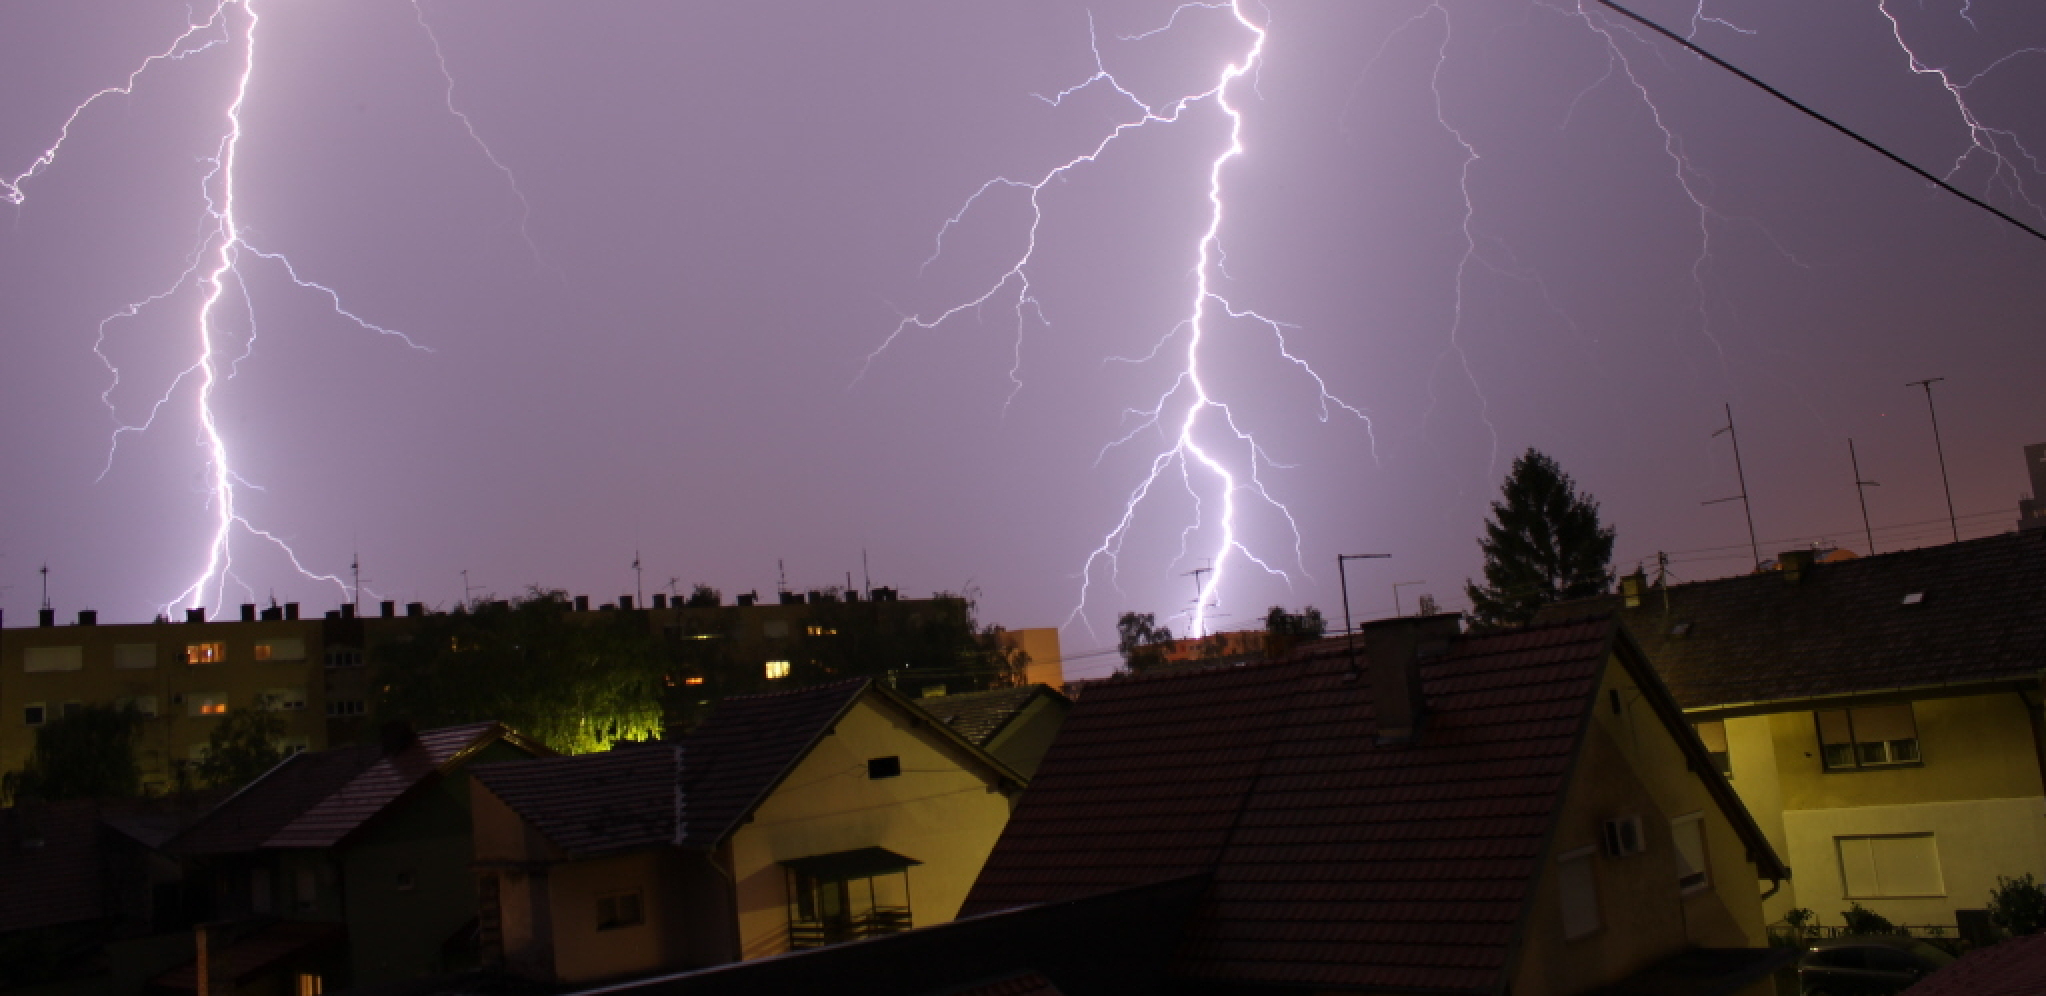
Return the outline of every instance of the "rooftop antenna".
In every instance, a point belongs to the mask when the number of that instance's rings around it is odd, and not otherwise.
[[[1354,677],[1356,670],[1356,642],[1354,638],[1355,627],[1352,621],[1349,599],[1347,593],[1347,580],[1345,566],[1347,561],[1366,559],[1389,559],[1391,554],[1344,555],[1338,554],[1337,558],[1345,621],[1345,638],[1349,653],[1349,669]]]
[[[357,614],[360,615],[360,598],[361,584],[359,552],[352,554],[351,569],[353,582],[351,588],[351,602]]]
[[[1400,588],[1408,586],[1415,586],[1428,583],[1424,581],[1415,581],[1397,582],[1392,585],[1395,603],[1395,616],[1404,616],[1401,606],[1399,591]]]
[[[872,589],[870,576],[868,568],[868,554],[866,548],[862,548],[862,576],[863,594],[867,597],[871,598]]]
[[[1871,557],[1876,553],[1866,504],[1865,491],[1866,487],[1879,486],[1879,482],[1862,479],[1858,466],[1858,459],[1855,452],[1854,442],[1850,436],[1848,441],[1855,485],[1863,519],[1865,536]]]
[[[477,590],[470,585],[470,572],[467,568],[460,572],[463,580],[463,588],[464,592],[462,604],[465,606],[471,605],[473,601],[473,591]]]
[[[642,563],[639,551],[636,548],[631,567],[635,574],[635,605],[640,607],[644,604]]]
[[[1710,434],[1715,438],[1723,433],[1728,435],[1732,443],[1740,492],[1736,495],[1701,502],[1702,505],[1710,505],[1738,499],[1742,504],[1746,518],[1755,570],[1759,572],[1761,565],[1758,542],[1756,538],[1736,433],[1729,403],[1724,407],[1728,424]]]
[[[1935,438],[1935,443],[1949,515],[1953,541],[1959,542],[1957,519],[1955,514],[1943,451],[1932,394],[1931,385],[1943,381],[1944,377],[1934,377],[1908,383],[1904,386],[1920,386],[1924,389],[1928,404],[1928,409]]]
[[[679,577],[671,577],[668,583],[670,590],[671,600],[679,601]]]
[[[778,578],[778,584],[777,588],[778,592],[788,592],[786,581],[785,561],[779,557],[777,560]]]
[[[48,581],[50,572],[46,561],[40,569],[42,593],[40,609],[49,610],[53,608],[49,595]]]

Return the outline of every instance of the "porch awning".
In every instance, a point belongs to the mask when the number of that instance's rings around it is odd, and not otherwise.
[[[868,847],[813,856],[781,862],[784,867],[810,878],[822,881],[847,881],[903,871],[922,862],[879,847]]]

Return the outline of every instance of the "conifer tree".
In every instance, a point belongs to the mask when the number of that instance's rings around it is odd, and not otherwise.
[[[1502,500],[1492,503],[1492,517],[1479,544],[1485,556],[1485,586],[1465,583],[1475,626],[1486,629],[1530,623],[1541,606],[1558,601],[1601,594],[1609,586],[1614,531],[1600,523],[1597,502],[1589,495],[1577,492],[1574,483],[1550,457],[1532,448],[1516,459],[1502,486]]]

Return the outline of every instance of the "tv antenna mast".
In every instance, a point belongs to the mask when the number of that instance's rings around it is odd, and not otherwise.
[[[1728,424],[1710,434],[1715,438],[1723,433],[1729,436],[1733,449],[1740,492],[1733,496],[1703,501],[1701,505],[1711,505],[1738,499],[1742,503],[1749,535],[1754,569],[1759,571],[1761,564],[1758,542],[1756,538],[1736,433],[1729,403],[1724,407]]]

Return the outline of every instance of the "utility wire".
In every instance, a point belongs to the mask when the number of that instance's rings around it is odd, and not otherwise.
[[[1598,0],[1601,4],[1669,39],[1718,66],[1736,75],[1780,100],[1943,189],[1991,213],[2037,238],[2046,241],[2046,234],[2009,214],[1970,194],[1955,187],[1946,181],[1778,90],[1768,84],[1657,23],[1622,6],[1614,0]]]

